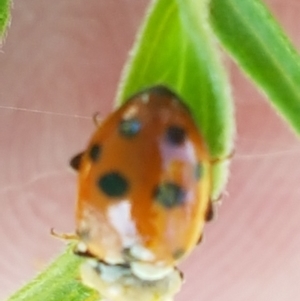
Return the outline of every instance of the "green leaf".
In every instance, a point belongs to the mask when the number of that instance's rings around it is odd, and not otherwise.
[[[58,258],[45,270],[33,280],[8,299],[8,301],[52,301],[61,301],[65,300],[72,301],[99,301],[99,295],[86,287],[79,281],[79,266],[82,262],[82,259],[74,255],[70,247],[65,253]]]
[[[4,37],[6,30],[10,20],[10,1],[8,0],[0,0],[0,42],[1,42],[3,37]]]
[[[131,57],[124,74],[117,99],[117,104],[121,103],[140,90],[153,85],[160,84],[168,86],[180,95],[190,109],[197,124],[206,141],[211,154],[213,158],[225,158],[232,150],[232,141],[234,133],[234,123],[232,103],[229,85],[214,43],[208,21],[208,1],[182,0],[162,0],[153,2],[132,52]],[[218,164],[214,171],[214,180],[213,197],[216,197],[223,188],[227,178],[227,164]]]
[[[299,135],[300,131],[300,57],[275,20],[262,2],[258,0],[211,0],[211,22],[218,37],[223,45],[237,62],[263,92],[267,95],[274,106]]]

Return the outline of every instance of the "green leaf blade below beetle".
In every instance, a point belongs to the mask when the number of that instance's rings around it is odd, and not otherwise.
[[[140,90],[153,85],[162,84],[171,88],[180,96],[190,109],[197,124],[207,143],[211,156],[220,159],[225,158],[232,152],[234,131],[233,109],[229,85],[214,43],[208,21],[208,2],[191,0],[162,0],[153,2],[143,27],[132,52],[132,55],[125,70],[117,98],[117,104],[121,103]],[[214,169],[213,192],[213,198],[218,195],[226,183],[228,170],[227,164],[220,160],[220,164],[216,164]]]
[[[59,301],[63,300],[74,301],[99,301],[99,295],[82,284],[78,278],[79,274],[79,267],[83,260],[73,254],[73,245],[70,245],[66,252],[59,257],[46,269],[42,272],[33,280],[18,291],[7,300],[10,301],[42,301],[40,300],[49,301]]]

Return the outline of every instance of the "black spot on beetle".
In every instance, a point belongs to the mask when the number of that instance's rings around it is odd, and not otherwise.
[[[180,126],[175,125],[171,125],[173,126],[168,127],[166,131],[165,136],[167,142],[172,145],[178,146],[183,144],[186,138],[186,133],[185,129]]]
[[[101,190],[105,194],[110,197],[120,197],[126,194],[129,188],[129,184],[125,177],[124,177],[118,172],[113,171],[105,174],[99,178],[98,182],[98,186]]]
[[[119,127],[119,131],[122,136],[128,138],[133,137],[137,134],[138,134],[141,128],[141,123],[138,119],[134,118],[133,119],[123,120],[120,122]]]
[[[213,220],[215,213],[214,207],[212,202],[210,199],[208,206],[205,217],[205,220],[208,222],[212,220]]]
[[[96,144],[94,144],[90,149],[88,155],[89,153],[89,157],[93,162],[97,162],[98,161],[101,154],[101,149],[100,145]]]
[[[76,155],[71,159],[69,163],[72,168],[77,171],[79,170],[81,161],[82,159],[82,155],[83,157],[84,152],[82,152]]]
[[[166,182],[161,184],[155,188],[154,195],[155,200],[164,207],[169,209],[172,208],[182,205],[184,202],[186,193],[185,192],[180,186],[175,183],[170,182]]]

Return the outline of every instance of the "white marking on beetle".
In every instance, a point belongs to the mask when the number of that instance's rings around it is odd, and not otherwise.
[[[143,261],[152,261],[155,259],[155,255],[149,250],[143,246],[139,244],[135,244],[137,245],[133,245],[130,249],[130,255],[136,259]]]
[[[170,273],[163,278],[156,281],[146,283],[143,279],[139,278],[132,274],[130,268],[122,267],[125,274],[124,275],[112,282],[104,280],[103,273],[100,267],[104,263],[99,263],[99,268],[95,269],[85,263],[81,267],[81,278],[83,283],[88,286],[97,290],[106,301],[111,300],[133,301],[134,300],[142,301],[157,300],[157,296],[160,296],[160,300],[169,301],[173,300],[173,296],[179,291],[183,281],[179,271],[173,268]],[[105,265],[107,269],[115,269],[114,266]]]
[[[159,266],[154,264],[148,263],[134,262],[130,265],[133,274],[140,279],[148,281],[154,281],[159,280],[164,278],[175,269],[171,266]]]
[[[110,250],[110,252],[106,253],[104,258],[105,262],[106,262],[111,265],[115,265],[124,263],[124,260],[121,253],[120,254],[119,250]]]
[[[102,213],[94,210],[93,208],[85,208],[83,217],[86,223],[86,226],[89,231],[88,241],[86,241],[88,246],[92,243],[96,242],[100,249],[100,253],[105,261],[111,264],[118,264],[124,262],[121,252],[123,248],[121,238],[118,232],[111,223],[111,221],[106,219]],[[90,250],[94,253],[96,251]]]
[[[138,107],[136,105],[132,105],[127,108],[127,109],[123,114],[122,118],[123,120],[127,120],[131,119],[137,115],[138,111]]]
[[[88,265],[95,269],[98,268],[99,264],[99,262],[95,259],[88,259],[87,262]]]
[[[100,269],[101,273],[101,278],[105,281],[110,282],[114,282],[116,281],[123,276],[126,275],[130,274],[130,271],[128,267],[125,267],[117,265],[108,265],[100,263],[99,262],[98,268]]]
[[[131,214],[131,203],[127,200],[123,200],[114,205],[112,205],[108,208],[108,212],[107,212],[111,225],[114,227],[118,234],[120,239],[121,239],[123,248],[127,248],[131,246],[137,242],[138,235],[137,232],[135,223],[133,221]]]
[[[88,249],[86,244],[84,242],[80,242],[76,245],[78,246],[76,247],[79,252],[82,253],[86,253]]]

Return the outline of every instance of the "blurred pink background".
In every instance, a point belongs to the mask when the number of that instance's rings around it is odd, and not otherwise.
[[[14,291],[31,278],[64,249],[64,244],[50,236],[49,230],[52,226],[59,231],[72,231],[74,227],[74,206],[76,195],[76,177],[68,167],[68,160],[74,154],[83,149],[94,128],[91,118],[94,112],[100,111],[103,116],[110,112],[121,70],[148,2],[144,0],[96,0],[84,1],[14,0],[12,25],[0,56],[0,239],[0,300],[5,299]],[[287,301],[300,299],[300,143],[264,99],[230,61],[229,65],[236,107],[238,135],[229,184],[217,220],[207,226],[205,233],[205,242],[180,266],[188,279],[176,301],[205,301]],[[300,43],[300,3],[296,0],[269,0],[266,1],[299,49]]]

